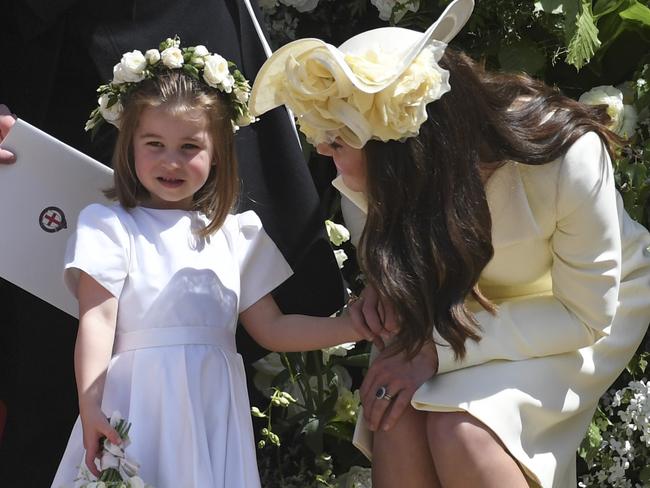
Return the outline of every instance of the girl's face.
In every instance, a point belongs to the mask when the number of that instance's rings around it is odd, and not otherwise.
[[[361,149],[354,148],[345,143],[342,139],[338,138],[333,143],[322,143],[317,145],[317,150],[319,154],[332,157],[335,164],[346,186],[354,191],[365,192],[366,188],[367,168],[367,161],[365,152]]]
[[[205,183],[210,173],[214,155],[207,117],[200,109],[193,109],[180,115],[173,114],[163,107],[147,107],[141,113],[133,139],[133,145],[136,175],[139,181],[150,193],[150,198],[144,205],[154,208],[187,210],[191,208],[193,196]]]

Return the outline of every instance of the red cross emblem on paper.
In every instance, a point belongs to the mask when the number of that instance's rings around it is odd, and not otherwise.
[[[67,223],[63,211],[57,207],[49,206],[42,211],[39,217],[39,225],[45,232],[54,233],[66,228],[67,228]]]

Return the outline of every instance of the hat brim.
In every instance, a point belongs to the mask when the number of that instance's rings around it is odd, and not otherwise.
[[[249,110],[254,116],[258,116],[282,104],[274,85],[269,81],[285,70],[288,57],[297,57],[309,50],[318,47],[326,47],[332,56],[331,58],[357,88],[367,93],[377,93],[395,81],[413,61],[426,45],[432,40],[436,40],[447,43],[453,39],[463,27],[471,15],[474,5],[474,0],[454,0],[443,12],[437,20],[423,33],[397,27],[384,27],[361,33],[344,42],[338,49],[333,46],[315,38],[300,39],[289,43],[275,51],[259,70],[253,86],[249,103]],[[376,84],[369,84],[359,78],[351,71],[344,58],[345,54],[362,54],[370,48],[397,52],[398,66],[392,65],[393,73]]]

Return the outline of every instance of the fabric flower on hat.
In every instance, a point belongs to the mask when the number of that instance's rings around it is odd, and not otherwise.
[[[287,105],[294,113],[299,114],[298,123],[308,140],[314,144],[333,141],[338,135],[350,146],[361,148],[372,138],[384,141],[401,139],[417,135],[420,126],[426,119],[426,105],[439,98],[450,89],[448,72],[439,67],[437,62],[444,52],[445,44],[433,40],[394,82],[377,93],[368,93],[355,86],[343,70],[331,50],[324,46],[319,46],[287,59],[284,72],[277,75],[272,83],[280,102]],[[389,68],[397,65],[396,55],[370,50],[363,54],[347,54],[345,62],[357,79],[369,86],[380,86],[397,74]]]

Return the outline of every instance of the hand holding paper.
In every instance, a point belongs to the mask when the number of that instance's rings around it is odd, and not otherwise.
[[[4,140],[15,123],[15,117],[6,105],[0,103],[0,143]],[[4,149],[0,148],[0,163],[14,163],[16,158],[13,153]]]

